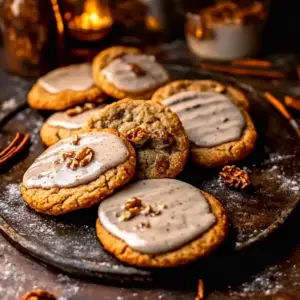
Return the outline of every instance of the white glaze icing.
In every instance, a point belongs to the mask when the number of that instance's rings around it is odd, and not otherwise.
[[[211,211],[209,203],[199,190],[191,185],[174,179],[151,179],[139,181],[128,186],[108,198],[100,204],[98,212],[99,219],[106,230],[126,242],[129,246],[138,251],[143,253],[156,254],[172,251],[186,244],[199,237],[210,228],[211,228],[216,221],[216,217]],[[167,205],[160,215],[154,216],[139,215],[127,221],[119,221],[118,217],[121,213],[126,201],[132,197],[136,197],[142,201],[142,204],[149,204],[153,207],[158,203]],[[142,222],[148,222],[152,227],[141,230],[136,230],[135,226]]]
[[[93,81],[91,64],[87,63],[81,64],[76,64],[65,67],[58,68],[48,73],[42,77],[38,79],[38,84],[48,91],[50,93],[57,93],[62,92],[66,90],[80,91],[84,91],[92,87],[94,83]]]
[[[93,114],[102,109],[105,105],[101,105],[97,107],[98,108],[88,110],[84,112],[74,116],[67,116],[66,112],[57,112],[52,115],[46,122],[49,126],[57,127],[74,130],[82,128],[84,124]]]
[[[212,147],[239,139],[245,126],[245,121],[243,115],[236,105],[225,95],[213,92],[199,92],[187,91],[175,94],[162,101],[163,104],[167,106],[178,115],[185,129],[190,140],[199,147]]]
[[[62,140],[50,147],[41,155],[34,162],[25,173],[23,179],[23,184],[28,188],[40,187],[40,188],[63,187],[73,187],[88,183],[98,178],[98,177],[109,169],[117,166],[123,163],[127,158],[129,154],[126,146],[122,140],[116,135],[106,132],[96,132],[92,133],[79,134],[80,140],[78,145],[72,145],[73,137]],[[61,157],[62,154],[71,151],[78,151],[85,147],[90,147],[94,152],[94,156],[91,162],[86,167],[79,167],[76,171],[66,167],[65,162],[61,162],[57,163],[57,159]]]
[[[110,62],[101,72],[105,76],[107,80],[113,84],[119,89],[123,91],[128,92],[137,93],[145,91],[150,90],[162,84],[168,80],[168,74],[162,66],[156,62],[154,57],[152,56],[141,54],[127,54]],[[138,76],[133,72],[132,67],[128,64],[136,64],[146,73],[142,76]]]

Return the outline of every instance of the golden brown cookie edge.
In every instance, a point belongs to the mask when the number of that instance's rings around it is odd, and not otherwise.
[[[129,93],[121,90],[116,87],[111,83],[107,81],[105,77],[100,73],[103,68],[110,62],[120,55],[130,53],[136,53],[138,54],[143,52],[139,49],[134,47],[115,46],[106,49],[100,52],[94,59],[92,65],[92,69],[94,80],[96,85],[107,94],[117,99],[129,98],[134,99],[142,99],[149,100],[154,92],[160,87],[166,83],[167,81],[158,86],[151,90],[139,93]],[[107,60],[103,58],[107,56]]]
[[[209,203],[213,212],[217,218],[217,223],[199,238],[173,251],[161,254],[155,255],[140,253],[129,246],[122,240],[114,236],[105,229],[98,218],[96,222],[96,232],[97,236],[104,248],[122,262],[139,267],[161,268],[168,267],[174,267],[187,264],[197,259],[210,253],[222,243],[228,231],[228,223],[224,208],[222,206],[213,196],[203,191],[201,191]]]
[[[41,110],[48,110],[59,111],[67,109],[77,105],[83,104],[87,102],[97,103],[101,103],[105,101],[107,97],[102,90],[95,86],[92,87],[84,91],[78,91],[66,90],[62,92],[56,93],[50,93],[45,89],[36,82],[28,94],[28,103],[31,108]]]
[[[61,188],[57,187],[49,188],[26,188],[22,182],[21,187],[21,193],[24,201],[31,207],[38,212],[51,215],[58,215],[84,208],[86,208],[98,203],[114,192],[114,190],[125,184],[134,177],[136,164],[136,155],[134,147],[131,144],[123,135],[116,130],[112,129],[105,129],[101,130],[91,130],[90,132],[100,131],[101,132],[109,132],[118,136],[123,140],[129,152],[128,158],[125,162],[118,166],[110,169],[103,174],[97,179],[85,184],[76,187],[68,188]]]

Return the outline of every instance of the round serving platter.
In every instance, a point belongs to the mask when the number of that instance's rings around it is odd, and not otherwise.
[[[17,131],[31,133],[31,145],[29,151],[21,156],[11,168],[0,169],[0,230],[16,247],[36,258],[63,271],[113,282],[134,283],[158,282],[167,275],[174,282],[184,278],[190,278],[203,262],[199,261],[186,267],[169,270],[154,270],[134,268],[123,264],[104,251],[95,235],[95,223],[97,216],[97,207],[57,217],[46,216],[36,213],[23,202],[19,190],[19,186],[24,172],[44,149],[39,137],[39,129],[47,116],[25,106],[26,96],[32,82],[20,82],[15,78],[0,72],[0,102],[9,98],[15,98],[16,105],[3,120],[0,136],[0,149],[4,147],[14,136]],[[185,66],[165,65],[174,79],[214,79],[237,87],[243,90],[249,98],[251,106],[251,115],[256,125],[259,137],[255,150],[246,160],[237,165],[248,171],[254,187],[246,191],[235,190],[228,187],[219,179],[218,170],[201,169],[189,163],[178,178],[192,184],[210,193],[222,202],[230,219],[230,234],[222,250],[218,252],[218,265],[237,251],[266,238],[275,229],[284,222],[296,207],[300,199],[300,145],[298,136],[289,124],[263,97],[261,92],[235,79]]]

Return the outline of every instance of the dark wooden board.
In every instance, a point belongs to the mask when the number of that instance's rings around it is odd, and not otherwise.
[[[251,114],[257,127],[259,138],[255,151],[249,158],[238,165],[249,171],[254,187],[249,192],[241,192],[230,189],[221,182],[218,176],[218,170],[206,170],[188,164],[179,178],[203,189],[217,197],[224,205],[230,218],[231,226],[229,237],[223,248],[218,253],[218,258],[215,262],[215,268],[226,261],[236,250],[240,250],[266,237],[286,219],[295,208],[300,199],[300,182],[299,141],[296,134],[285,119],[279,114],[265,101],[260,92],[247,85],[228,77],[215,75],[209,72],[199,71],[190,67],[167,65],[174,79],[187,78],[199,79],[204,78],[211,78],[235,85],[243,89],[249,97],[251,104]],[[191,278],[197,269],[205,264],[205,259],[186,267],[169,270],[161,270],[155,271],[130,267],[120,263],[103,250],[96,238],[94,226],[97,215],[97,207],[58,217],[53,217],[37,214],[23,202],[19,192],[19,186],[24,172],[44,148],[39,139],[39,129],[46,116],[28,108],[24,108],[12,117],[2,128],[0,144],[0,149],[13,137],[16,131],[30,132],[32,136],[32,144],[28,153],[24,153],[20,160],[10,170],[0,169],[0,228],[4,235],[23,251],[41,260],[66,272],[93,277],[109,281],[129,283],[139,283],[158,282],[164,278],[172,278],[172,282],[180,282],[184,278]],[[0,91],[4,96],[0,96],[0,101],[13,96],[16,88],[11,82],[11,78],[0,72]],[[22,89],[16,96],[18,103],[23,101],[31,84],[22,82]]]

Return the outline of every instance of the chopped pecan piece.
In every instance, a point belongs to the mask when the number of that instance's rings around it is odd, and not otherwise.
[[[170,165],[170,163],[168,157],[164,155],[161,155],[156,158],[155,165],[156,169],[159,174],[163,174],[169,169]]]
[[[77,135],[75,135],[71,143],[73,145],[78,145],[80,140],[80,137]]]
[[[66,111],[66,115],[70,117],[73,116],[77,115],[83,112],[83,108],[79,106],[76,106],[76,107],[69,109]]]
[[[84,112],[85,111],[90,110],[95,108],[95,104],[93,103],[85,103],[83,107]]]
[[[144,70],[138,65],[137,64],[129,63],[128,65],[130,66],[132,70],[135,74],[136,75],[139,77],[144,76],[146,74]]]
[[[148,132],[144,129],[140,127],[136,127],[128,132],[127,135],[128,140],[137,145],[141,146],[147,142],[150,136]]]
[[[251,183],[248,173],[244,170],[242,170],[234,165],[230,166],[225,166],[220,173],[219,173],[225,183],[226,183],[230,186],[235,188],[239,188],[243,189],[250,185]]]
[[[124,221],[129,220],[135,216],[135,215],[131,213],[132,212],[125,210],[127,211],[124,211],[122,212],[120,217],[118,217],[118,219],[120,222]]]
[[[135,226],[134,227],[135,230],[142,230],[146,228],[151,228],[151,224],[148,222],[142,222],[140,223]]]
[[[137,207],[141,207],[142,205],[142,201],[139,199],[135,197],[131,197],[133,198],[127,200],[125,204],[125,210],[129,210],[129,209]]]
[[[90,163],[92,161],[94,153],[92,149],[88,147],[85,147],[76,153],[75,151],[66,152],[62,154],[62,160],[68,168],[72,168],[70,169],[75,170],[80,166],[80,167],[84,167]],[[58,163],[59,161],[60,160],[56,161]]]
[[[147,204],[142,208],[141,213],[141,214],[146,215],[146,216],[152,213],[153,211],[152,206],[149,204]]]
[[[174,143],[174,139],[171,134],[168,133],[168,131],[161,129],[159,130],[155,130],[151,135],[151,143],[152,147],[158,149],[162,149],[166,148],[170,146]]]
[[[20,298],[22,299],[20,300],[56,300],[56,297],[52,294],[44,290],[38,289],[37,290],[33,290],[28,292]]]

